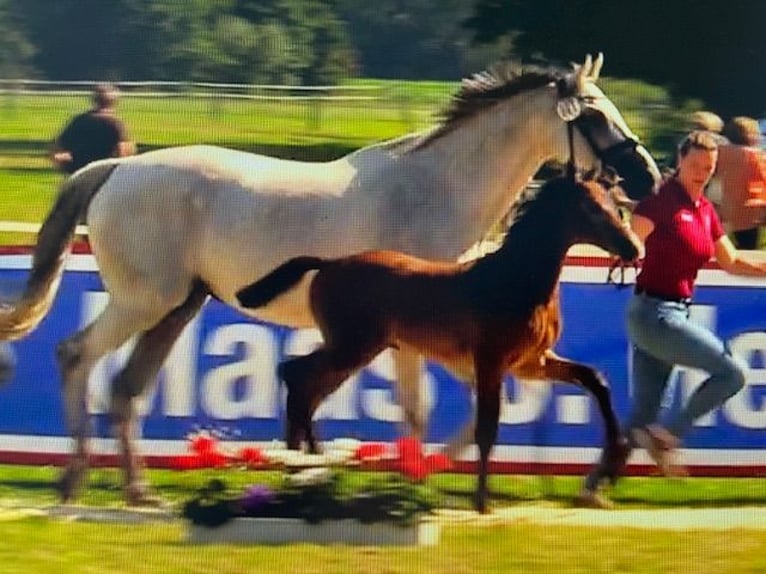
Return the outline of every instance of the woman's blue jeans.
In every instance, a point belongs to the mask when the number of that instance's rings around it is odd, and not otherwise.
[[[684,406],[669,422],[667,429],[679,438],[687,433],[695,420],[721,405],[742,388],[745,382],[745,363],[731,355],[724,342],[708,329],[690,320],[688,305],[680,302],[670,302],[643,295],[635,295],[630,300],[627,310],[627,329],[632,349],[632,408],[626,429],[628,440],[632,442],[632,430],[655,422],[672,369],[677,365],[695,368],[707,372],[709,376],[695,391]],[[603,465],[599,464],[586,476],[585,489],[595,492],[605,475]]]
[[[671,371],[675,365],[695,368],[706,372],[710,375],[695,391],[684,406],[667,424],[668,430],[680,439],[687,433],[695,420],[721,405],[742,388],[745,382],[746,365],[732,355],[722,340],[708,329],[690,320],[688,305],[680,302],[670,302],[640,294],[632,297],[627,307],[627,329],[633,352],[632,379],[633,390],[632,410],[628,423],[628,431],[655,422]]]

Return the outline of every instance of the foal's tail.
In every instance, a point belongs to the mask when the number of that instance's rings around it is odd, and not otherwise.
[[[38,326],[49,310],[55,297],[63,271],[63,267],[73,239],[76,226],[85,212],[93,197],[114,170],[117,164],[109,159],[92,165],[79,171],[62,184],[58,196],[39,233],[33,257],[32,268],[25,285],[23,293],[18,299],[0,301],[0,340],[14,340],[22,338]]]
[[[266,305],[278,296],[296,285],[308,271],[321,269],[328,261],[317,257],[304,256],[294,258],[279,266],[265,276],[251,284],[239,290],[236,295],[240,305],[246,308],[257,308]]]

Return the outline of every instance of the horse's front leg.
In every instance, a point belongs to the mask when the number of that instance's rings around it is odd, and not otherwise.
[[[487,503],[489,495],[488,486],[488,467],[490,451],[496,441],[499,421],[500,407],[500,393],[503,376],[503,368],[501,362],[492,358],[478,358],[476,362],[477,409],[476,418],[475,440],[479,450],[479,462],[477,484],[474,503],[476,510],[481,513],[488,513]]]
[[[541,366],[543,378],[568,382],[579,385],[589,391],[596,400],[605,426],[606,442],[601,464],[605,476],[615,482],[631,451],[628,441],[621,431],[619,423],[611,401],[611,394],[608,384],[602,375],[592,367],[557,356],[554,352],[549,350],[545,355]]]
[[[423,360],[419,353],[411,348],[404,347],[393,350],[393,356],[397,388],[397,396],[399,403],[403,410],[405,424],[410,435],[423,441],[427,430],[428,416],[422,397],[420,384],[423,364]]]

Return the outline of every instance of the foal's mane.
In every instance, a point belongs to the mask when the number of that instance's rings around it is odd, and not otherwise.
[[[554,68],[529,67],[523,70],[518,63],[505,62],[493,66],[468,78],[462,80],[460,89],[452,96],[447,106],[439,115],[441,123],[438,127],[417,140],[407,151],[412,151],[423,148],[457,128],[463,121],[484,111],[505,100],[524,92],[536,89],[566,77],[567,72]]]

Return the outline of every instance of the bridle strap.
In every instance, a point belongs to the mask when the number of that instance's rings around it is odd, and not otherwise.
[[[576,118],[567,123],[569,124],[576,124],[580,133],[587,142],[596,156],[604,163],[609,163],[608,159],[627,151],[632,151],[640,144],[636,139],[627,137],[622,141],[614,144],[604,149],[598,147],[592,137],[590,132],[585,125],[586,120],[584,112]],[[571,135],[570,131],[570,149],[572,149]],[[571,131],[571,125],[567,128]]]
[[[573,121],[566,121],[567,130],[567,134],[569,150],[569,157],[566,168],[566,175],[568,179],[574,181],[576,173],[576,166],[574,142],[574,132]]]

